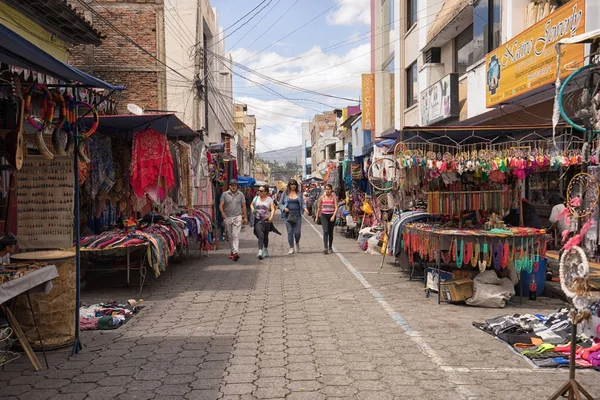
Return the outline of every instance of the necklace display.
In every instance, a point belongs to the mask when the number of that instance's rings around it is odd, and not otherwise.
[[[502,257],[502,252],[503,248],[502,244],[498,244],[495,248],[495,250],[493,254],[493,258],[494,268],[498,271],[501,267]]]
[[[503,269],[507,267],[508,263],[509,253],[509,246],[508,241],[505,241],[504,245],[503,246],[502,257],[501,262],[501,266]]]
[[[454,240],[451,242],[450,249],[446,252],[440,251],[443,263],[447,265],[448,264],[450,264],[452,257],[453,252]]]
[[[464,250],[463,261],[464,265],[466,266],[470,263],[472,252],[472,246],[473,246],[472,242],[468,242],[466,246],[466,250]]]
[[[471,256],[471,266],[474,268],[476,268],[478,264],[480,255],[480,245],[478,242],[474,245],[473,246],[473,252]]]
[[[464,251],[464,240],[461,240],[460,244],[460,248],[457,255],[456,259],[456,263],[458,268],[462,268]]]

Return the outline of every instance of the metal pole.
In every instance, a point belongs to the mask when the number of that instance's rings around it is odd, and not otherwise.
[[[75,232],[76,267],[76,282],[75,327],[75,338],[72,351],[72,355],[76,354],[82,349],[82,345],[80,341],[80,288],[80,234],[80,201],[79,188],[78,165],[79,127],[78,114],[77,107],[75,107],[76,119],[74,138],[74,192],[74,210]]]

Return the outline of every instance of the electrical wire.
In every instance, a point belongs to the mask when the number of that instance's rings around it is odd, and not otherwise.
[[[273,11],[277,6],[280,2],[282,0],[277,0],[273,7],[264,14],[250,29],[248,33],[252,32],[265,17],[269,15],[269,13]],[[228,53],[235,47],[243,40],[248,36],[242,36],[236,43],[231,46],[229,50],[225,52]]]
[[[311,23],[315,20],[323,15],[335,7],[343,2],[345,0],[339,0],[324,11],[317,15],[301,26],[283,37],[272,43],[268,46],[262,49],[258,52],[240,62],[243,63],[250,59],[256,56],[269,48],[285,39]]]
[[[83,0],[77,0],[80,4],[101,20],[106,24],[113,30],[121,36],[127,41],[135,47],[139,49],[146,54],[182,78],[187,81],[192,82],[191,80],[171,67],[144,48],[134,40],[130,37],[121,31],[97,11]],[[102,7],[110,14],[114,17],[106,7]],[[175,64],[185,68],[176,62],[172,60]]]
[[[268,3],[259,10],[252,16],[248,20],[243,23],[237,28],[227,35],[225,35],[219,40],[211,45],[210,47],[214,48],[217,44],[221,43],[224,40],[232,35],[240,29],[247,24],[265,9],[272,1],[273,0],[268,0]],[[224,30],[223,33],[224,35]]]
[[[248,47],[252,46],[255,43],[260,39],[269,31],[279,22],[283,19],[283,18],[299,1],[300,0],[296,0],[284,13],[277,18],[275,20],[263,33],[247,46]],[[235,45],[231,46],[230,50],[229,51],[237,45],[237,42]]]
[[[277,79],[271,78],[265,75],[243,65],[239,63],[231,61],[232,65],[239,68],[251,73],[261,78],[274,83],[278,84],[287,88],[306,93],[337,99],[359,103],[359,100],[323,93],[289,84],[289,83],[281,81]],[[248,79],[244,75],[238,74],[234,72],[230,68],[230,71],[245,79]],[[214,53],[214,56],[218,58],[223,58],[223,57]]]

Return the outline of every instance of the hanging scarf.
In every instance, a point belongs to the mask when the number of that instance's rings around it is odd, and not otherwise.
[[[145,192],[155,192],[160,199],[164,199],[167,190],[173,187],[175,184],[173,169],[173,161],[170,150],[165,147],[167,143],[166,136],[161,134],[150,128],[143,131],[134,133],[133,137],[131,171],[131,185],[137,197],[143,197]]]

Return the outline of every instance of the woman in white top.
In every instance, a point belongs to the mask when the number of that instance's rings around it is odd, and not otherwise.
[[[257,257],[262,260],[265,257],[269,257],[268,249],[269,239],[268,237],[275,212],[275,206],[272,198],[268,196],[268,190],[266,186],[259,186],[258,195],[255,197],[250,206],[251,210],[255,217],[254,233],[258,239],[258,247],[259,249]]]
[[[569,223],[568,223],[565,215],[558,217],[563,211],[566,207],[564,197],[556,193],[550,195],[548,202],[551,207],[552,207],[551,214],[549,218],[549,222],[556,225],[559,234],[561,234],[565,231],[570,229]]]

